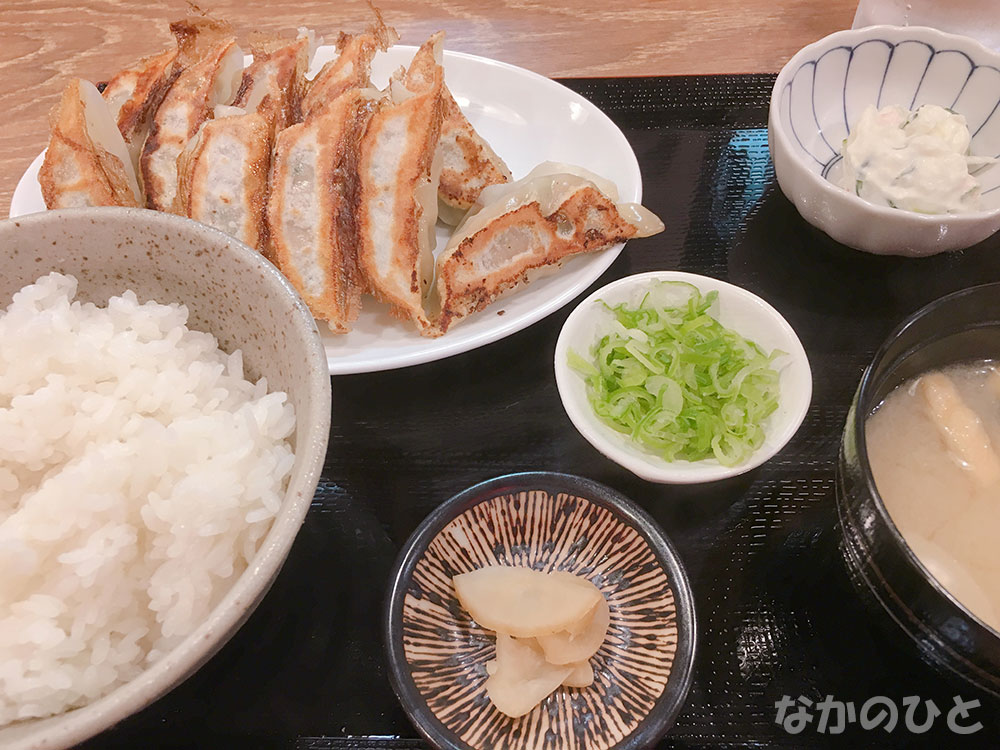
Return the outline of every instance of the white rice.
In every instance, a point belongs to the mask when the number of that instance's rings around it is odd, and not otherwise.
[[[182,305],[139,304],[132,291],[110,299],[106,308],[74,301],[77,281],[54,272],[21,290],[0,319],[0,724],[58,713],[90,702],[136,676],[198,626],[247,566],[279,507],[294,457],[287,439],[294,429],[294,413],[284,393],[268,393],[264,379],[254,384],[244,380],[241,353],[224,354],[212,335],[186,329],[187,311]]]

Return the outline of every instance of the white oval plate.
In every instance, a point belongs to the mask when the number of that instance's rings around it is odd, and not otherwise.
[[[516,179],[523,176],[541,161],[556,161],[580,165],[617,183],[622,201],[641,202],[641,178],[637,159],[624,135],[607,116],[582,96],[543,76],[515,66],[474,55],[445,51],[444,64],[447,86],[475,128],[507,163]],[[380,371],[429,362],[471,350],[516,333],[562,307],[593,283],[622,251],[623,243],[604,251],[570,259],[557,272],[541,277],[460,323],[439,339],[421,337],[411,324],[391,318],[388,307],[367,296],[355,328],[347,335],[322,334],[331,375]],[[20,179],[12,199],[10,217],[46,210],[37,179],[43,156],[39,155]],[[417,47],[398,45],[374,59],[372,83],[383,88],[392,71],[409,63]],[[317,52],[312,71],[336,55],[333,46],[321,46]],[[436,247],[443,249],[450,231],[439,224]]]
[[[672,484],[691,484],[715,481],[739,475],[759,466],[772,457],[793,437],[803,420],[811,400],[812,378],[808,358],[794,330],[771,305],[745,289],[710,277],[675,271],[654,271],[621,278],[595,291],[576,307],[564,323],[555,348],[554,364],[557,387],[568,416],[582,436],[604,455],[647,481]],[[647,451],[629,437],[612,429],[597,416],[588,400],[584,378],[569,367],[567,358],[570,348],[586,358],[602,324],[606,326],[607,314],[601,302],[638,304],[652,280],[688,282],[704,293],[718,291],[717,310],[711,311],[721,323],[760,345],[767,352],[777,349],[787,354],[774,362],[779,374],[779,407],[765,421],[765,441],[744,463],[731,467],[724,466],[714,458],[697,461],[666,461]]]

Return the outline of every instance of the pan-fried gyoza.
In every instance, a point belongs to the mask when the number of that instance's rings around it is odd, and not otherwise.
[[[102,92],[111,114],[127,144],[134,168],[138,171],[140,154],[151,124],[152,117],[179,71],[176,65],[178,49],[174,47],[158,54],[144,58],[134,65],[119,72],[107,82]]]
[[[482,190],[489,185],[508,182],[511,177],[510,169],[473,127],[461,110],[451,93],[446,89],[444,95],[444,114],[438,148],[441,154],[442,168],[438,190],[440,205],[440,217],[445,223],[456,225],[477,200]]]
[[[308,119],[312,114],[320,112],[343,93],[351,89],[369,88],[371,64],[378,51],[385,51],[400,39],[395,30],[385,25],[380,13],[375,9],[375,22],[368,31],[356,35],[340,34],[336,43],[337,57],[326,63],[308,85],[301,106],[302,119]]]
[[[311,33],[303,32],[293,42],[259,39],[254,44],[255,59],[242,74],[242,81],[233,106],[216,105],[213,119],[206,120],[188,143],[177,162],[178,188],[173,211],[213,226],[234,236],[255,248],[264,249],[266,237],[266,204],[274,133],[282,131],[295,120],[311,54]]]
[[[299,291],[315,316],[327,322],[331,332],[347,333],[361,309],[362,280],[358,269],[356,211],[359,195],[357,164],[360,141],[372,116],[382,105],[383,97],[377,90],[355,88],[342,93],[322,111],[313,113],[310,118],[279,133],[275,146],[268,211],[270,234],[270,257]]]
[[[390,101],[373,117],[362,143],[359,164],[360,197],[358,206],[359,262],[367,284],[376,297],[390,304],[396,317],[412,320],[421,331],[430,329],[432,325],[424,308],[424,298],[433,274],[434,229],[437,216],[437,186],[440,166],[434,160],[442,119],[443,71],[440,64],[443,33],[439,32],[418,50],[405,74],[398,70],[390,81]]]
[[[543,267],[556,267],[567,257],[661,231],[662,223],[639,205],[619,203],[615,185],[576,167],[545,163],[514,184],[505,162],[475,129],[446,84],[442,58],[443,31],[433,35],[380,91],[371,87],[372,61],[399,39],[375,9],[375,23],[364,33],[338,35],[337,55],[310,80],[306,77],[315,47],[314,33],[301,29],[294,39],[251,33],[252,61],[246,68],[231,25],[199,16],[170,24],[176,47],[143,59],[109,79],[103,97],[88,82],[71,81],[51,118],[51,139],[38,179],[47,206],[138,205],[185,215],[221,229],[263,252],[287,275],[316,316],[337,334],[350,332],[367,293],[388,304],[394,317],[411,322],[422,336],[437,337]],[[455,229],[434,262],[437,219]]]
[[[437,189],[441,212],[439,216],[446,224],[456,225],[474,203],[485,186],[510,180],[510,172],[506,165],[481,136],[476,132],[445,85],[441,94],[441,124],[435,155],[441,166]],[[415,63],[407,73],[407,86],[432,86],[430,78],[438,70],[415,57]],[[440,50],[445,32],[437,32],[421,50],[434,48]],[[441,60],[438,50],[438,69]],[[424,55],[425,61],[431,57]]]
[[[251,42],[253,61],[244,71],[240,88],[233,102],[233,106],[263,115],[269,124],[272,134],[281,131],[298,121],[301,103],[306,83],[306,75],[314,50],[314,39],[311,32],[304,30],[291,42],[275,39],[259,38]]]
[[[161,211],[172,211],[176,197],[178,177],[177,166],[179,156],[204,122],[211,117],[216,105],[232,103],[243,75],[243,54],[227,25],[185,21],[171,24],[171,28],[178,40],[181,59],[186,63],[192,60],[170,87],[155,114],[152,127],[143,149],[140,163],[147,207]]]
[[[39,173],[39,181],[46,206],[51,209],[58,208],[113,205],[139,206],[141,196],[132,162],[124,140],[103,98],[92,83],[75,78],[65,88],[58,105],[51,114],[51,135],[45,157]]]
[[[178,159],[178,187],[173,211],[213,226],[239,239],[252,247],[260,247],[265,233],[264,219],[271,154],[271,127],[265,116],[257,112],[247,113],[235,107],[229,107],[215,118],[204,123]]]
[[[618,203],[617,189],[614,184],[578,167],[548,162],[538,166],[523,179],[513,183],[488,187],[437,259],[436,295],[439,309],[432,335],[445,333],[455,321],[484,308],[501,294],[523,281],[531,271],[559,263],[571,255],[603,249],[636,236],[648,236],[662,231],[663,223],[640,204]]]

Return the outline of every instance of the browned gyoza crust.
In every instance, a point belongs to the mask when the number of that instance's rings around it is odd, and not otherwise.
[[[257,112],[211,120],[204,124],[189,148],[184,151],[178,161],[178,189],[174,212],[213,226],[239,239],[254,248],[261,248],[264,237],[264,221],[271,154],[271,128],[265,117]]]
[[[201,16],[190,16],[182,20],[171,22],[170,29],[175,38],[178,48],[178,63],[184,68],[189,67],[202,59],[218,44],[226,39],[235,37],[235,33],[231,24],[224,20]]]
[[[512,176],[508,167],[473,127],[461,110],[447,88],[444,97],[444,116],[439,146],[442,153],[442,168],[438,193],[443,202],[461,211],[466,211],[475,203],[483,189],[488,185],[508,182]]]
[[[281,40],[265,40],[255,37],[251,44],[253,62],[245,70],[240,88],[233,103],[236,107],[247,108],[253,98],[260,100],[254,111],[263,115],[270,125],[272,132],[278,132],[298,121],[301,101],[305,86],[305,77],[309,61],[309,38],[301,36],[293,41]]]
[[[371,292],[392,306],[393,314],[413,321],[421,331],[431,326],[422,305],[425,292],[424,263],[429,260],[422,248],[419,234],[423,228],[424,210],[417,193],[429,186],[436,193],[436,185],[432,185],[431,169],[442,120],[443,71],[437,61],[442,35],[437,34],[417,52],[404,80],[396,79],[392,86],[404,86],[410,98],[388,104],[374,116],[362,143],[359,163],[360,197],[358,212],[360,266]]]
[[[332,332],[347,333],[360,312],[362,287],[357,257],[358,241],[356,219],[359,191],[357,165],[360,140],[372,116],[383,101],[358,88],[344,93],[304,123],[292,126],[279,133],[275,144],[268,211],[270,257],[299,291],[316,318],[326,320]]]
[[[437,87],[440,79],[441,92],[440,116],[443,122],[444,110],[444,96],[443,69],[440,64],[442,54],[445,32],[439,31],[434,34],[418,49],[405,73],[404,80],[407,90],[416,93],[423,93]]]
[[[338,57],[326,63],[307,88],[301,102],[301,118],[305,119],[321,111],[344,92],[354,88],[367,88],[370,84],[370,70],[372,61],[379,50],[386,50],[400,38],[394,29],[385,25],[379,12],[375,10],[376,20],[371,29],[359,35],[340,34],[336,44]]]
[[[543,215],[538,202],[532,202],[501,216],[439,257],[437,264],[437,289],[441,310],[435,326],[437,335],[443,334],[457,320],[486,307],[500,295],[523,281],[531,270],[556,264],[571,255],[603,249],[633,237],[636,232],[635,226],[623,219],[614,203],[594,187],[587,185],[575,190],[550,216]],[[496,262],[498,248],[508,250],[512,256]]]
[[[215,83],[224,59],[237,49],[235,39],[228,34],[228,25],[198,19],[198,21],[176,22],[170,25],[178,40],[182,65],[195,58],[181,73],[170,87],[154,116],[152,125],[140,159],[140,166],[147,207],[162,211],[171,211],[176,197],[177,181],[177,161],[182,151],[201,125],[212,113]]]
[[[133,147],[140,147],[148,129],[149,120],[161,102],[167,90],[180,71],[175,65],[179,50],[175,47],[154,55],[143,58],[134,65],[121,71],[109,80],[102,93],[116,117],[118,127],[126,141]]]
[[[125,206],[138,206],[137,201],[125,172],[126,167],[118,158],[93,142],[88,134],[79,78],[67,83],[59,103],[50,116],[51,135],[45,157],[39,173],[39,182],[47,208],[120,205]]]
[[[308,59],[309,40],[305,35],[293,41],[262,38],[257,34],[254,43],[254,62],[244,71],[234,104],[241,109],[227,110],[230,114],[205,122],[178,159],[178,189],[173,211],[216,227],[262,251],[266,246],[266,206],[271,158],[271,147],[275,130],[287,127],[295,118]]]

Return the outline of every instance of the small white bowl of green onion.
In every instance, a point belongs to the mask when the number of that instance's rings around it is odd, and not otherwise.
[[[626,277],[597,290],[581,303],[566,319],[555,348],[555,376],[563,406],[575,427],[598,451],[645,480],[661,483],[690,484],[714,481],[742,474],[768,461],[791,439],[802,422],[812,397],[812,378],[807,356],[792,327],[770,304],[744,289],[710,277],[675,271],[656,271]]]

